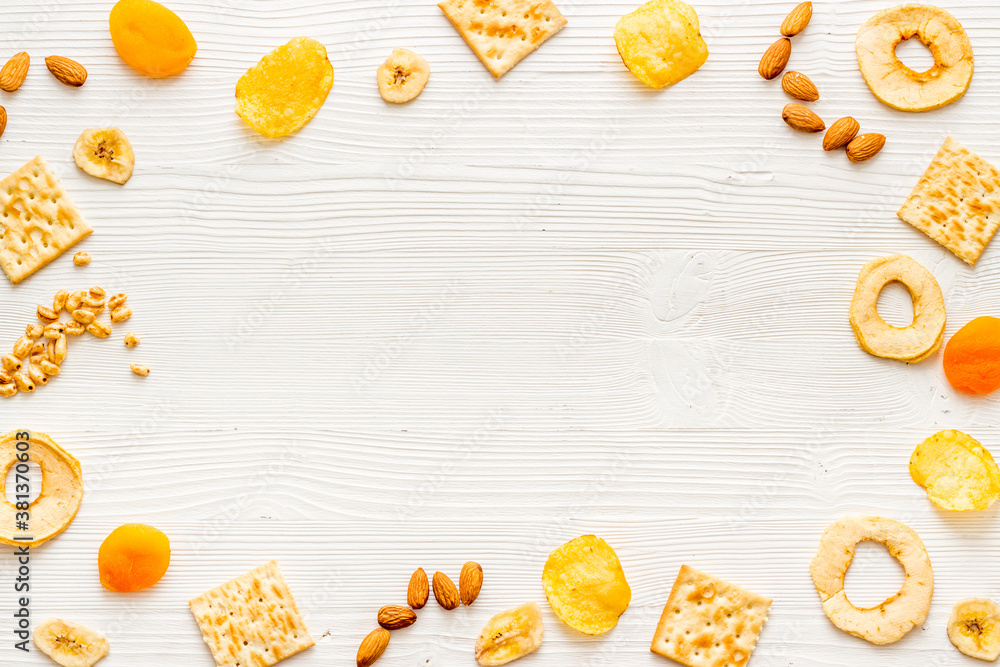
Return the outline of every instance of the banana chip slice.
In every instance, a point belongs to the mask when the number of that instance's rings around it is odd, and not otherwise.
[[[500,613],[490,619],[484,627],[476,643],[475,654],[477,662],[485,667],[494,667],[505,664],[538,650],[542,642],[544,628],[542,616],[539,604],[532,602]]]
[[[547,598],[553,610],[562,621],[571,627],[586,634],[599,635],[611,630],[628,607],[631,599],[631,591],[616,553],[606,541],[593,535],[585,535],[570,541],[554,550],[549,556],[543,570],[543,584]]]
[[[54,618],[50,618],[37,625],[33,633],[33,641],[39,649],[62,667],[91,667],[109,653],[109,644],[106,638],[99,633],[78,624]]]
[[[819,550],[810,565],[810,572],[821,599],[824,611],[837,628],[875,644],[888,644],[899,640],[915,626],[923,623],[929,610],[933,589],[933,573],[929,557],[921,540],[915,531],[900,522],[881,517],[863,516],[851,516],[840,519],[829,526],[822,536]],[[856,608],[844,593],[845,575],[854,557],[856,544],[865,540],[883,543],[904,568],[904,581],[900,590],[875,608]]]
[[[134,153],[131,145],[123,131],[115,127],[83,130],[73,149],[73,157],[78,167],[90,175],[119,184],[127,182],[133,173],[134,161]]]
[[[972,598],[957,601],[954,607],[947,628],[949,639],[960,652],[968,656],[988,661],[996,661],[1000,655],[1000,606],[988,599]]]
[[[24,430],[10,432],[0,440],[0,542],[11,545],[37,546],[51,539],[66,529],[75,517],[81,503],[83,492],[82,473],[79,461],[63,449],[44,433]],[[39,484],[41,490],[37,498],[29,504],[29,516],[26,524],[18,524],[23,518],[18,516],[20,510],[6,499],[5,482],[7,474],[13,466],[23,464],[26,453],[28,460],[35,462],[41,470],[42,480],[30,480],[31,485]],[[24,529],[18,530],[18,525],[24,525]]]
[[[928,438],[918,445],[911,456],[909,467],[911,476],[918,485],[925,487],[932,502],[943,509],[960,511],[988,509],[1000,496],[1000,469],[989,452],[975,439],[960,431],[944,430]]]
[[[946,316],[941,288],[931,273],[907,255],[895,255],[871,260],[860,271],[850,309],[850,322],[860,347],[872,355],[913,363],[927,358],[939,348],[943,340]],[[895,327],[885,322],[877,312],[877,300],[882,289],[891,282],[901,282],[910,293],[913,304],[913,321],[908,327]]]
[[[399,104],[407,102],[415,98],[421,93],[429,78],[430,70],[429,65],[423,57],[408,49],[396,48],[382,65],[377,69],[377,78],[380,94],[385,101]]]

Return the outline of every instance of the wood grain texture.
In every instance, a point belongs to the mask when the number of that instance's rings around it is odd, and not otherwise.
[[[822,95],[812,107],[829,123],[848,113],[889,141],[878,158],[858,166],[783,125],[781,85],[759,79],[755,65],[793,2],[708,0],[696,3],[711,56],[698,74],[663,92],[645,89],[622,66],[611,37],[613,26],[638,0],[558,2],[570,24],[496,82],[432,2],[412,0],[170,0],[199,41],[199,54],[183,76],[155,82],[121,64],[106,32],[110,3],[7,0],[0,58],[28,49],[34,62],[22,90],[0,98],[10,117],[0,148],[0,174],[42,153],[96,230],[81,246],[95,261],[82,269],[64,257],[17,287],[0,283],[0,341],[13,340],[57,289],[95,285],[127,293],[135,315],[108,340],[72,339],[63,374],[35,395],[0,402],[2,430],[25,426],[49,433],[83,462],[87,496],[69,531],[33,553],[32,611],[36,621],[53,614],[103,630],[113,645],[104,665],[212,665],[186,600],[272,558],[278,559],[319,644],[286,664],[349,666],[380,605],[403,602],[409,574],[418,566],[456,576],[466,559],[482,563],[486,582],[475,605],[449,612],[428,604],[413,627],[396,632],[379,666],[470,665],[478,631],[493,613],[533,599],[544,604],[546,643],[520,666],[666,665],[647,648],[676,571],[684,562],[776,599],[751,665],[758,667],[911,664],[970,665],[947,641],[945,624],[955,599],[1000,596],[992,564],[1000,546],[995,510],[961,517],[936,510],[906,472],[907,459],[917,442],[941,428],[959,428],[996,448],[997,398],[960,396],[946,383],[938,356],[912,367],[861,352],[846,320],[858,269],[873,256],[906,252],[933,271],[946,294],[949,336],[974,316],[1000,313],[1000,251],[990,247],[973,270],[894,216],[947,133],[1000,164],[1000,137],[994,120],[1000,71],[1000,14],[987,0],[958,0],[946,7],[964,23],[976,51],[976,74],[969,93],[957,104],[926,114],[897,113],[874,100],[857,70],[852,41],[858,25],[885,5],[871,0],[816,4],[812,23],[794,42],[791,67],[810,76]],[[936,570],[936,593],[928,621],[896,645],[877,648],[837,631],[823,615],[807,569],[825,525],[846,513],[882,514],[907,522],[921,534]],[[267,51],[302,33],[326,43],[337,76],[327,104],[300,133],[279,142],[258,137],[233,114],[235,80]],[[613,633],[586,638],[561,625],[544,602],[540,570],[550,549],[586,531],[603,535],[618,551],[633,589],[633,604]],[[172,567],[157,587],[134,595],[113,595],[99,587],[95,554],[106,533],[125,521],[151,522],[172,537]],[[69,152],[81,129],[122,126],[137,152],[136,174],[124,188],[90,178],[75,168]],[[433,72],[424,94],[406,106],[385,105],[377,93],[374,70],[397,45],[426,56]],[[878,549],[861,549],[847,581],[851,598],[875,605],[899,583],[899,571]],[[13,555],[0,560],[0,664],[47,665],[47,657],[12,649]],[[80,60],[90,72],[84,88],[61,87],[44,69],[43,57],[54,53]],[[889,289],[879,306],[894,323],[909,317],[903,293]],[[129,362],[149,365],[148,379],[131,375]],[[143,338],[135,350],[121,344],[127,330]]]

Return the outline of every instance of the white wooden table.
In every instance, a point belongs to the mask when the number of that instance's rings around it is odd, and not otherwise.
[[[12,341],[55,290],[95,285],[128,293],[135,316],[109,340],[74,339],[63,375],[35,394],[0,403],[3,432],[23,426],[46,432],[81,459],[87,483],[82,509],[68,531],[33,554],[31,608],[36,621],[53,614],[103,630],[113,646],[102,666],[213,665],[185,601],[271,558],[278,558],[318,643],[288,666],[350,665],[381,604],[403,602],[409,573],[418,566],[456,575],[466,559],[483,563],[486,584],[477,604],[448,613],[431,603],[408,630],[396,632],[379,666],[473,665],[472,646],[487,617],[530,599],[544,604],[546,642],[523,666],[670,665],[647,648],[678,566],[685,562],[775,599],[752,666],[974,664],[951,647],[944,628],[955,599],[999,595],[997,511],[960,516],[936,510],[908,476],[907,460],[916,443],[941,428],[959,428],[1000,451],[998,399],[959,396],[944,379],[939,355],[913,367],[861,352],[847,323],[847,307],[860,265],[879,255],[906,252],[932,270],[946,293],[949,336],[973,316],[1000,313],[1000,248],[992,247],[972,270],[894,215],[947,133],[999,164],[1000,11],[990,0],[948,0],[943,4],[964,23],[976,51],[976,77],[963,101],[929,114],[898,113],[874,100],[857,69],[852,43],[858,26],[887,1],[817,2],[811,26],[794,43],[791,68],[808,73],[823,94],[813,108],[829,122],[848,113],[889,138],[883,154],[861,166],[821,150],[821,137],[793,133],[779,118],[787,97],[755,69],[792,0],[700,0],[696,5],[712,55],[699,73],[666,91],[647,90],[623,68],[611,37],[613,25],[637,0],[562,0],[568,26],[499,81],[494,81],[431,0],[170,0],[200,42],[197,58],[182,76],[160,82],[139,76],[118,60],[107,31],[111,0],[3,0],[2,58],[27,49],[33,62],[25,87],[0,99],[11,117],[0,147],[0,172],[8,173],[41,152],[97,230],[81,245],[95,260],[83,270],[64,257],[15,288],[0,280],[0,341]],[[935,566],[936,592],[927,622],[895,645],[878,648],[838,631],[824,616],[807,569],[825,525],[847,512],[880,514],[905,521],[922,535]],[[337,76],[326,105],[302,132],[279,142],[258,137],[233,113],[235,80],[266,52],[299,34],[325,42]],[[539,576],[548,551],[568,539],[594,531],[617,548],[633,590],[633,604],[612,633],[591,639],[562,626],[545,603]],[[172,539],[172,566],[158,586],[137,594],[111,594],[97,581],[96,548],[112,528],[129,521],[152,523]],[[137,153],[136,174],[124,188],[86,176],[74,166],[69,151],[81,129],[122,126]],[[395,46],[414,48],[432,64],[431,82],[416,102],[390,107],[378,97],[374,70]],[[873,605],[897,590],[903,574],[882,548],[862,548],[847,581],[852,600]],[[71,90],[52,80],[41,61],[52,53],[76,58],[91,70],[85,87]],[[48,665],[45,655],[14,652],[9,612],[0,613],[0,664]],[[13,555],[0,555],[0,610],[13,609]],[[883,296],[885,317],[904,323],[910,306],[902,288]],[[907,62],[926,62],[927,55],[907,43]],[[145,380],[128,372],[133,361],[153,369]],[[143,340],[131,351],[120,340],[129,329]]]

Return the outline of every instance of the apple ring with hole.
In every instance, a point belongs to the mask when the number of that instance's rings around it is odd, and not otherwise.
[[[876,259],[869,262],[861,269],[850,308],[850,322],[860,347],[872,355],[911,363],[923,360],[933,354],[942,344],[946,319],[946,313],[941,288],[932,274],[910,257],[901,254]],[[907,327],[895,327],[885,322],[877,311],[877,298],[885,286],[896,281],[904,285],[910,293],[913,309],[913,322]]]
[[[83,492],[82,471],[79,461],[56,443],[46,434],[33,431],[21,430],[11,432],[0,438],[0,543],[29,547],[35,547],[53,538],[66,529],[75,517],[82,501]],[[14,485],[27,483],[29,496],[32,489],[41,488],[37,498],[30,502],[26,511],[6,499],[6,477],[12,467],[24,465],[28,461],[36,462],[41,471],[41,481],[16,468],[15,473],[28,476],[27,482],[15,474]],[[24,489],[15,486],[15,499]]]
[[[882,102],[895,109],[914,112],[928,111],[950,104],[963,96],[970,84],[974,69],[973,52],[968,36],[959,21],[949,13],[935,6],[907,4],[881,11],[862,25],[856,37],[856,52],[860,70],[872,93]],[[934,66],[923,72],[917,72],[900,61],[895,52],[901,41],[916,37],[927,47],[934,59]]]
[[[824,531],[819,549],[810,566],[810,572],[827,616],[839,629],[875,644],[888,644],[899,640],[913,628],[925,620],[930,607],[934,581],[930,560],[925,547],[917,533],[904,524],[888,518],[869,516],[849,516],[837,520]],[[844,590],[845,575],[854,557],[856,545],[865,540],[882,543],[904,568],[904,581],[899,591],[874,608],[857,608],[848,599]]]

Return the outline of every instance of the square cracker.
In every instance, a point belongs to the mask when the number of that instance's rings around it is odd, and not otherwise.
[[[494,77],[499,77],[566,25],[567,21],[551,0],[445,0],[438,5]]]
[[[217,664],[221,667],[268,667],[315,644],[298,610],[294,599],[276,561],[273,560],[191,600],[189,604]]]
[[[949,136],[897,214],[899,217],[950,250],[969,265],[974,266],[1000,224],[1000,172],[993,166],[965,148]]]
[[[680,570],[658,624],[650,650],[689,667],[743,667],[749,660],[767,616],[772,600],[683,565]]]
[[[93,231],[80,212],[66,194],[59,180],[39,155],[8,176],[0,182],[0,265],[12,283],[17,284],[36,271],[42,268]]]

